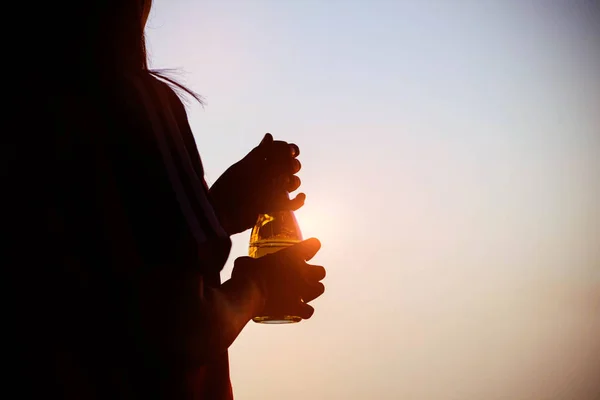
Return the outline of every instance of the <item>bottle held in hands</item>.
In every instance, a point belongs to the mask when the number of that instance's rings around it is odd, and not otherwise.
[[[249,247],[249,256],[253,258],[259,258],[267,254],[273,253],[298,243],[303,240],[301,231],[293,211],[278,211],[259,215],[258,219],[251,232]],[[257,323],[274,324],[283,324],[300,322],[303,318],[286,311],[292,309],[294,304],[303,300],[291,297],[285,301],[276,303],[267,301],[264,310],[263,315],[255,317],[252,320]]]

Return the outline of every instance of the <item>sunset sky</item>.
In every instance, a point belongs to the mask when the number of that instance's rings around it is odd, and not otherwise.
[[[189,101],[189,116],[210,183],[259,142],[265,132],[300,145],[305,207],[296,214],[306,237],[317,236],[324,245],[314,261],[327,267],[326,293],[312,303],[317,311],[311,320],[281,327],[249,323],[230,350],[232,382],[237,400],[389,400],[596,400],[600,394],[600,307],[600,14],[591,1],[359,0],[156,0],[147,28],[148,46],[153,68],[179,68],[176,78],[205,97],[205,109]],[[223,278],[228,279],[234,258],[247,254],[249,232],[237,236]]]

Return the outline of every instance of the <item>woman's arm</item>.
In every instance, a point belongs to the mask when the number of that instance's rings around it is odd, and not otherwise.
[[[207,284],[199,272],[183,274],[176,279],[172,272],[165,275],[165,279],[153,278],[153,285],[146,285],[146,289],[152,287],[151,294],[143,303],[149,306],[147,315],[154,324],[149,324],[145,327],[152,332],[163,332],[168,340],[156,344],[156,348],[166,349],[168,361],[191,367],[202,365],[214,357],[224,353],[251,318],[261,313],[267,298],[271,301],[279,302],[293,293],[304,300],[294,305],[290,311],[304,319],[310,318],[314,311],[308,303],[322,294],[325,288],[320,282],[326,275],[323,267],[306,264],[320,249],[320,242],[316,239],[309,239],[282,250],[257,259],[243,257],[236,259],[231,279],[215,288]],[[166,299],[174,301],[166,305],[160,303]],[[156,310],[162,310],[161,314],[156,314]]]
[[[191,331],[190,344],[192,351],[192,361],[200,362],[222,353],[229,347],[252,317],[260,314],[265,302],[265,295],[256,282],[245,277],[235,277],[225,282],[218,288],[204,288],[204,293],[199,296],[201,307],[200,314],[204,317],[207,328],[205,332],[206,338],[200,341],[196,340],[195,335]]]
[[[266,296],[258,281],[249,277],[236,275],[216,288],[208,285],[205,278],[197,271],[174,275],[172,271],[165,270],[161,275],[148,276],[141,283],[141,297],[139,302],[142,306],[143,331],[150,333],[152,342],[151,347],[158,350],[162,359],[170,365],[179,365],[189,367],[195,367],[205,364],[225,352],[253,316],[259,315],[263,307]]]

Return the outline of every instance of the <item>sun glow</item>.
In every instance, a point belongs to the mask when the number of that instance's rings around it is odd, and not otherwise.
[[[304,238],[316,237],[324,243],[329,243],[339,236],[345,228],[342,217],[343,211],[339,206],[333,207],[328,203],[322,202],[319,204],[308,204],[295,212],[298,223],[299,224]]]

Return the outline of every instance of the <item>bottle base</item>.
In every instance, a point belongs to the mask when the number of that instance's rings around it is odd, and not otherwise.
[[[283,316],[267,316],[253,317],[253,321],[257,323],[268,324],[285,324],[296,323],[301,322],[302,318],[298,316],[285,315]]]

